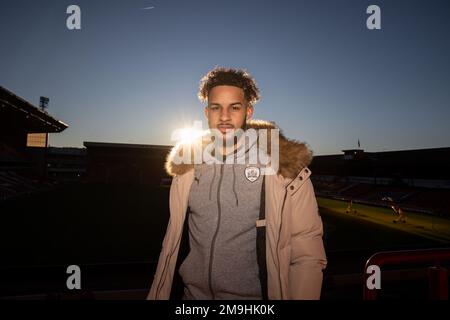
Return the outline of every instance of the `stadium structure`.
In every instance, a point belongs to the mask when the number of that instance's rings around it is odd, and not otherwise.
[[[69,125],[55,118],[51,115],[43,108],[39,108],[5,88],[0,86],[0,199],[4,199],[18,195],[33,192],[51,186],[51,182],[47,178],[47,167],[46,158],[48,150],[48,137],[49,133],[58,133],[64,131]]]
[[[145,184],[159,186],[165,183],[169,178],[164,169],[164,165],[166,157],[172,146],[138,144],[116,143],[94,142],[85,141],[84,145],[87,151],[87,170],[86,181],[100,183],[129,184]]]
[[[312,178],[317,195],[336,199],[349,200],[371,205],[389,206],[392,201],[410,211],[420,212],[447,217],[450,212],[450,161],[450,148],[433,148],[424,149],[397,151],[369,152],[359,149],[343,150],[343,154],[335,155],[316,156],[312,162],[311,169],[313,173]]]
[[[50,115],[46,109],[35,106],[0,86],[0,212],[2,216],[0,280],[0,299],[144,299],[149,290],[169,217],[168,201],[170,180],[164,169],[164,163],[171,146],[85,141],[84,148],[61,148],[49,147],[47,135],[64,131],[68,125]],[[366,263],[383,265],[383,292],[378,298],[390,300],[407,299],[448,299],[448,273],[450,250],[450,148],[427,149],[379,152],[367,152],[361,149],[343,150],[343,154],[316,156],[311,164],[312,178],[324,226],[324,241],[329,264],[324,273],[322,296],[325,300],[375,299],[374,291],[366,291]],[[66,286],[66,269],[69,264],[79,264],[84,278],[83,290],[69,291]],[[394,225],[391,204],[402,207],[408,218],[406,223]],[[345,213],[351,200],[355,214]]]

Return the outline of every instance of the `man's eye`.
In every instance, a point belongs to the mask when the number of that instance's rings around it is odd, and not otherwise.
[[[239,106],[233,106],[233,110],[237,111],[241,109],[241,107]]]
[[[219,109],[218,106],[211,106],[210,109],[214,111],[218,110]]]

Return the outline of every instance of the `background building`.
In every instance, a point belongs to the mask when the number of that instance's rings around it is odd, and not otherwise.
[[[87,181],[92,182],[117,183],[140,184],[148,184],[158,186],[168,178],[164,168],[165,160],[172,146],[110,143],[96,142],[84,142],[84,145],[87,149]]]
[[[400,151],[378,152],[366,152],[360,149],[343,150],[344,155],[331,155],[315,157],[310,167],[313,172],[312,179],[318,195],[328,197],[345,200],[352,199],[366,204],[388,206],[389,204],[385,199],[390,198],[395,202],[408,210],[440,215],[449,216],[450,208],[450,157],[450,148],[434,148]]]
[[[66,129],[68,125],[56,119],[43,109],[37,107],[26,101],[5,88],[0,86],[0,199],[7,198],[12,196],[35,191],[51,186],[51,182],[47,180],[46,160],[48,140],[48,134],[60,132]]]

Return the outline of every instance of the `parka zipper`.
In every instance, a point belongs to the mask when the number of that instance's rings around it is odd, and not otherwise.
[[[209,289],[212,297],[212,300],[216,299],[215,298],[212,286],[212,267],[215,244],[217,237],[220,225],[221,219],[221,215],[220,194],[220,190],[223,174],[224,164],[221,164],[221,168],[219,182],[217,190],[217,195],[218,215],[217,226],[214,234],[212,240],[210,251],[209,267],[208,280]]]
[[[281,210],[280,223],[277,242],[277,251],[276,249],[277,254],[278,266],[279,270],[278,271],[280,288],[281,296],[281,300],[284,300],[281,275],[281,270],[279,254],[280,250],[279,245],[280,247],[280,242],[282,226],[282,220],[284,208],[286,200],[288,194],[287,187],[296,179],[292,179],[287,185],[285,188],[285,192],[284,196]]]
[[[279,258],[280,247],[279,249],[280,243],[281,234],[282,224],[282,214],[284,210],[284,207],[287,196],[287,191],[285,191],[285,193],[282,206],[280,219],[280,223],[278,235],[277,244],[277,248],[276,253],[277,251],[278,268],[278,272],[280,288],[281,296],[281,300],[284,300],[283,293],[282,282],[281,275],[280,256]]]

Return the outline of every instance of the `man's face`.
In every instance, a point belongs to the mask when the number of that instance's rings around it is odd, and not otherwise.
[[[212,88],[209,93],[208,98],[208,104],[205,108],[204,112],[208,120],[209,129],[218,129],[223,134],[231,130],[236,130],[244,127],[247,118],[251,118],[253,114],[253,107],[246,101],[243,89],[233,86],[225,85],[221,85]]]

